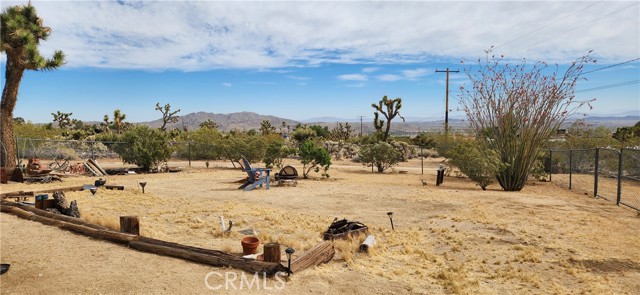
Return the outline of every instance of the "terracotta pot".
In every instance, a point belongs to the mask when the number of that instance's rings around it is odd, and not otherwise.
[[[241,244],[243,248],[243,255],[255,254],[258,247],[260,243],[258,238],[250,236],[246,236],[241,240]]]

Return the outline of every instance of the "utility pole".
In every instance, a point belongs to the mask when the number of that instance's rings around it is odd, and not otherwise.
[[[356,116],[360,118],[360,124],[361,122],[360,126],[361,125],[360,137],[362,137],[363,131],[363,117],[365,116]]]
[[[445,71],[439,70],[436,69],[436,73],[443,72],[447,73],[446,74],[446,97],[445,124],[445,133],[448,133],[448,122],[449,102],[449,73],[452,72],[457,73],[460,71],[458,70],[452,71],[447,67]]]

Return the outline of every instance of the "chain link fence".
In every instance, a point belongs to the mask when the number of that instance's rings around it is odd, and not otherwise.
[[[130,144],[125,142],[89,141],[64,140],[38,139],[16,138],[17,156],[21,165],[25,165],[28,159],[35,158],[39,159],[45,165],[44,169],[60,166],[64,163],[79,162],[91,159],[111,163],[117,166],[122,163],[120,157],[116,151],[119,146]],[[199,161],[193,165],[203,166],[206,161],[211,161],[223,158],[227,155],[227,151],[220,146],[209,144],[193,142],[170,142],[173,152],[169,162],[187,162],[190,168],[192,165],[192,161]]]
[[[640,211],[640,149],[623,148],[619,150],[607,148],[593,148],[595,149],[549,150],[547,170],[549,174],[550,181],[568,189],[607,200],[618,205],[623,205]]]

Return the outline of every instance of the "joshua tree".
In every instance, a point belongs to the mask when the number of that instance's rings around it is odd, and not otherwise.
[[[2,94],[0,113],[0,131],[1,135],[0,156],[0,167],[12,167],[17,164],[13,125],[13,113],[16,103],[21,79],[25,70],[42,70],[46,71],[55,69],[64,64],[64,55],[62,51],[56,51],[51,59],[47,59],[40,55],[38,47],[41,40],[46,40],[52,29],[43,25],[43,21],[37,15],[36,9],[30,5],[23,6],[15,6],[9,7],[0,14],[0,52],[6,53],[5,85]]]
[[[382,135],[381,141],[387,141],[391,125],[391,121],[398,115],[405,123],[405,119],[400,115],[399,111],[402,106],[402,101],[399,97],[390,101],[387,96],[383,96],[383,98],[376,104],[372,104],[372,107],[377,111],[374,114],[374,128]],[[379,118],[379,113],[382,113],[386,119],[386,129],[385,126],[385,121]],[[384,132],[381,131],[385,128]]]
[[[110,126],[112,122],[109,121],[109,116],[105,114],[103,118],[103,122],[100,124],[103,129],[103,131],[107,131],[110,132]]]
[[[159,129],[162,131],[166,131],[166,124],[169,123],[176,123],[179,117],[175,115],[181,110],[179,109],[175,111],[171,112],[171,107],[168,103],[163,107],[162,108],[158,102],[155,109],[161,112],[163,117],[162,119],[163,123],[161,127]]]
[[[65,113],[58,111],[56,112],[58,113],[51,113],[53,117],[53,121],[58,123],[59,128],[63,129],[69,126],[73,126],[72,125],[71,115],[74,113]]]
[[[216,123],[210,119],[207,119],[207,121],[205,121],[199,124],[200,128],[217,129],[219,127],[217,123]]]
[[[123,128],[124,121],[126,118],[126,114],[120,113],[122,112],[118,109],[117,108],[114,112],[113,117],[113,122],[115,126],[117,135],[118,134],[120,134]]]
[[[260,131],[262,135],[268,135],[274,132],[277,129],[267,120],[263,120],[261,123]]]

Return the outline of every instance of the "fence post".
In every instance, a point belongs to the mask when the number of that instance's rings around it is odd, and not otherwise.
[[[189,140],[188,145],[188,155],[189,163],[189,167],[191,167],[191,143]]]
[[[91,141],[90,144],[91,158],[92,160],[96,160],[94,153],[94,141]]]
[[[619,150],[618,173],[617,194],[617,199],[616,204],[619,205],[621,201],[621,184],[623,169],[622,171],[623,159],[623,152],[624,148],[623,148]]]
[[[424,158],[423,149],[421,145],[420,149],[421,163],[421,173],[423,176],[424,172]]]
[[[569,190],[572,190],[572,177],[573,159],[573,150],[569,150]]]
[[[553,150],[549,149],[549,182],[551,182],[552,178],[553,168],[553,164],[552,151]]]
[[[598,179],[599,161],[599,148],[596,148],[595,151],[595,162],[594,181],[594,197],[595,199],[598,195]]]
[[[15,147],[16,153],[16,160],[19,160],[20,158],[20,153],[18,141],[19,138],[16,137],[15,139],[16,145],[16,149]],[[0,146],[1,149],[3,147],[1,146]],[[6,157],[6,154],[5,155]]]

